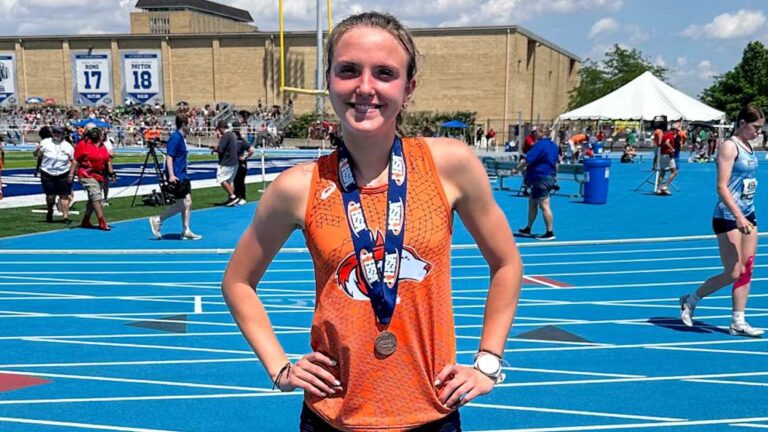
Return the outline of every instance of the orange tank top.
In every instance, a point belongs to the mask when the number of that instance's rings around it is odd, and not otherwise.
[[[398,301],[388,330],[396,334],[398,343],[396,351],[388,357],[379,358],[374,350],[374,340],[383,327],[378,324],[359,273],[344,209],[338,178],[338,152],[319,158],[315,166],[305,218],[305,237],[313,260],[316,279],[316,305],[311,332],[311,348],[338,361],[338,366],[331,372],[342,381],[343,393],[321,398],[305,393],[305,402],[310,408],[334,427],[345,430],[406,430],[441,418],[452,412],[440,404],[433,382],[444,366],[455,363],[456,346],[450,284],[450,247],[452,228],[452,215],[428,146],[424,140],[405,138],[403,142],[408,178],[404,245],[399,276]],[[380,234],[374,254],[378,262],[383,256],[382,237],[386,231],[386,209],[387,185],[373,188],[361,188],[361,200],[368,226]]]

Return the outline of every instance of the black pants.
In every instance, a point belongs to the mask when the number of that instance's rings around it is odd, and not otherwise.
[[[237,171],[234,180],[234,192],[236,196],[245,200],[246,198],[246,193],[245,180],[247,173],[247,161],[240,161],[238,165]]]
[[[447,416],[443,418],[427,424],[423,425],[411,430],[413,432],[461,432],[461,424],[459,412],[457,409]],[[300,420],[300,432],[338,432],[340,431],[332,427],[305,405],[303,405]]]

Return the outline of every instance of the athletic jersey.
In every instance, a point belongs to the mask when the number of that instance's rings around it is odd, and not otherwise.
[[[576,134],[571,137],[570,140],[571,141],[575,144],[580,144],[588,141],[588,138],[586,134],[579,133],[581,134]]]
[[[754,213],[755,209],[754,202],[754,196],[756,191],[757,183],[756,175],[758,166],[758,160],[754,150],[751,153],[736,143],[734,138],[729,139],[737,148],[737,155],[733,165],[730,178],[728,182],[728,190],[734,202],[744,216]],[[713,217],[730,220],[735,220],[735,217],[725,204],[719,199],[715,207],[714,213]]]
[[[450,279],[450,247],[452,228],[452,215],[428,146],[422,139],[405,138],[403,144],[407,170],[407,199],[405,221],[405,235],[399,274],[398,301],[388,329],[397,336],[397,350],[386,358],[377,358],[373,343],[383,327],[378,324],[358,267],[338,181],[338,151],[318,159],[315,165],[305,218],[305,238],[313,260],[316,279],[316,304],[311,333],[311,349],[329,355],[339,363],[331,372],[339,378],[344,389],[343,393],[322,398],[305,393],[305,402],[311,409],[336,428],[347,430],[406,430],[441,418],[452,412],[440,404],[433,382],[444,366],[455,363],[455,341]],[[369,226],[378,235],[374,255],[378,262],[383,256],[382,238],[386,230],[386,205],[388,185],[371,188],[360,187],[363,210]]]

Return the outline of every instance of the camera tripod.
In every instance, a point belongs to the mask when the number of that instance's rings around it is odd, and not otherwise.
[[[163,205],[173,204],[174,200],[173,196],[167,193],[168,182],[161,168],[156,151],[157,143],[148,140],[148,150],[145,157],[138,180],[135,182],[136,187],[131,207],[135,207],[135,202],[147,168],[151,160],[154,173],[158,181],[159,193]]]
[[[636,192],[640,190],[647,184],[651,184],[654,193],[658,193],[658,188],[660,185],[661,180],[663,176],[663,173],[659,166],[659,160],[660,154],[657,148],[654,153],[654,158],[652,164],[652,169],[650,173],[634,190]],[[672,184],[671,186],[675,191],[679,191],[679,189],[676,185]]]

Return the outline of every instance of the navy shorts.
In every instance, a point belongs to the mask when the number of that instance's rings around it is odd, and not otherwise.
[[[430,423],[410,430],[413,432],[461,432],[461,424],[459,412],[460,411],[456,410],[447,416]],[[304,404],[302,410],[300,420],[300,432],[339,432],[339,430],[332,427]]]
[[[62,173],[64,174],[54,176],[42,171],[40,173],[41,182],[43,190],[46,195],[50,195],[67,196],[71,194],[72,190],[72,183],[67,181],[69,172]]]
[[[712,223],[713,230],[715,234],[720,234],[725,233],[729,231],[737,229],[736,221],[720,218],[713,218]],[[745,217],[753,226],[757,227],[757,222],[755,212],[745,216]]]
[[[543,200],[549,198],[552,192],[556,187],[556,180],[555,176],[547,176],[547,177],[533,181],[531,184],[529,181],[530,189],[530,198],[536,200]]]

